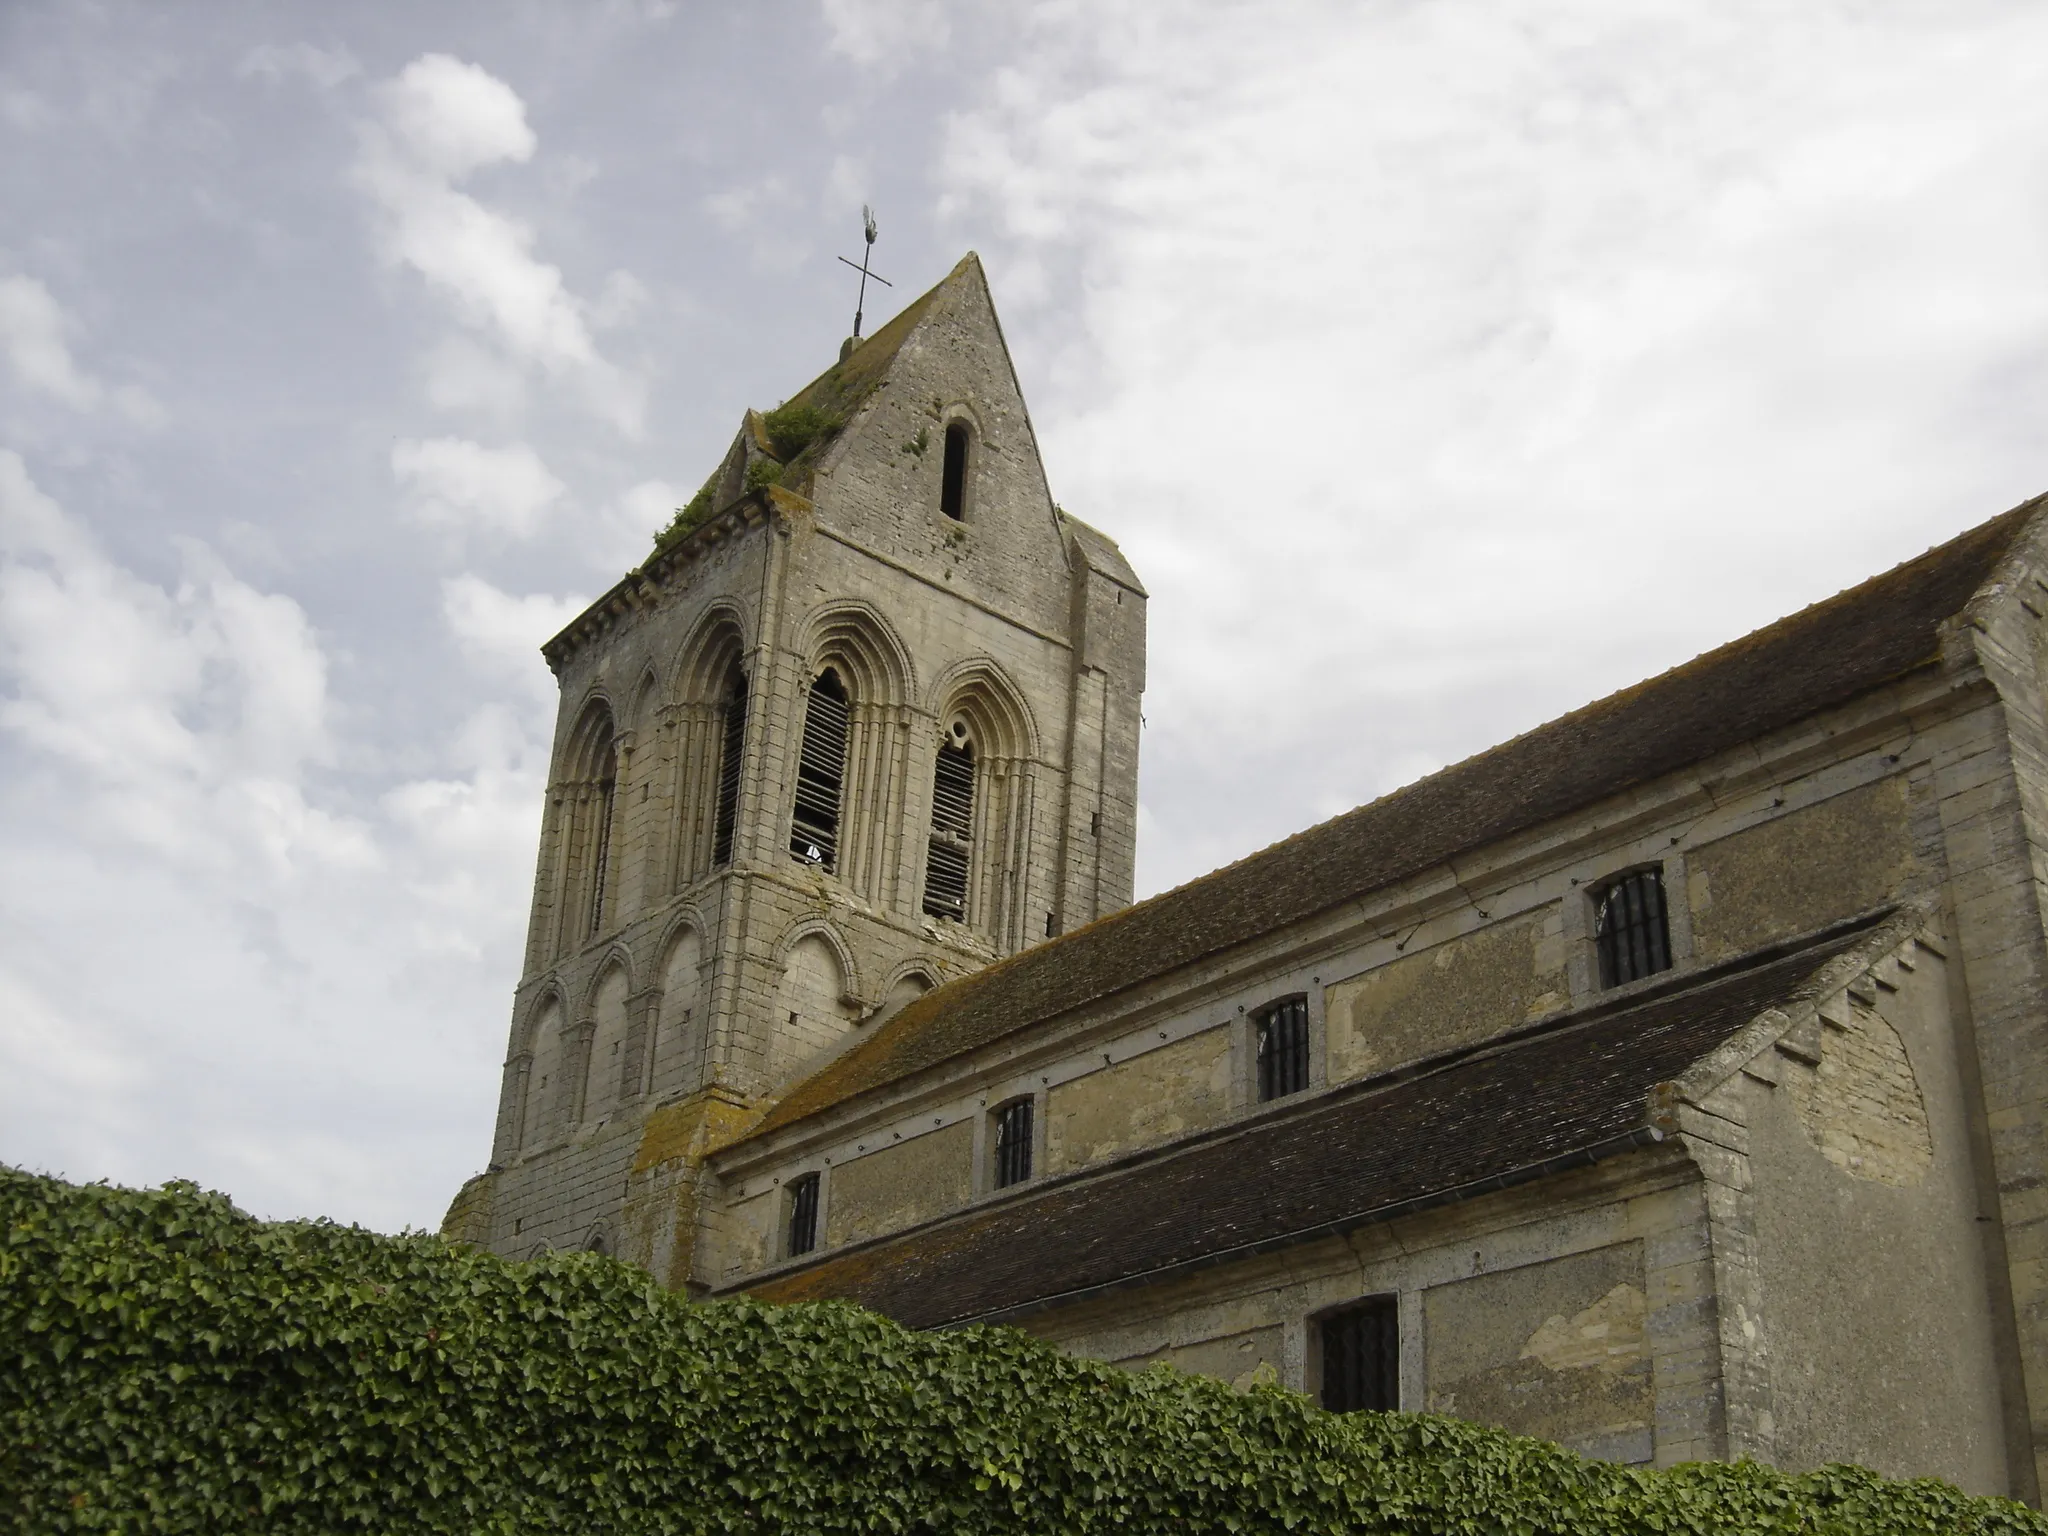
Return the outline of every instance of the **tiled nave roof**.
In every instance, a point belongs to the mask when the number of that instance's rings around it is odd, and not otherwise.
[[[1209,874],[929,992],[882,1025],[874,1035],[790,1091],[749,1134],[763,1135],[1010,1034],[1270,932],[1844,702],[1937,658],[1941,624],[1964,608],[2048,497],[2032,500],[1858,586]]]
[[[1830,962],[1861,945],[1893,946],[1897,935],[1865,924],[1788,953],[1758,957],[1428,1063],[1372,1078],[1243,1127],[1217,1132],[833,1256],[745,1289],[775,1303],[838,1297],[855,1301],[918,1328],[1004,1315],[1355,1227],[1452,1196],[1506,1186],[1651,1141],[1650,1095],[1770,1008],[1786,1006],[1822,986]]]

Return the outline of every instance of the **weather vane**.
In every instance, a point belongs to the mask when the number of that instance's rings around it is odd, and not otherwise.
[[[870,271],[868,264],[877,235],[877,227],[872,209],[864,204],[863,209],[864,231],[866,248],[861,262],[857,264],[842,256],[837,258],[849,266],[856,267],[862,276],[852,334],[855,342],[861,338],[866,283],[870,278],[886,286],[894,286],[890,281]]]

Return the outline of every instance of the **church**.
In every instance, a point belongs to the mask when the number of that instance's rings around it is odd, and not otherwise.
[[[648,558],[543,648],[562,690],[526,946],[488,1168],[455,1197],[444,1232],[516,1259],[567,1247],[612,1253],[695,1297],[847,1298],[921,1329],[1004,1322],[1091,1357],[1292,1387],[1335,1409],[1397,1408],[1466,1417],[1630,1464],[1747,1457],[1795,1469],[1843,1459],[2039,1503],[2048,1397],[2048,499],[2027,503],[1851,590],[1165,894],[1131,904],[1147,593],[1113,541],[1055,503],[980,262],[973,256],[774,412],[748,411],[726,457]]]

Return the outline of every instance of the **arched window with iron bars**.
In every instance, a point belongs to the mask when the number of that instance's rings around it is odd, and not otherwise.
[[[1594,892],[1594,930],[1601,988],[1611,988],[1671,969],[1672,958],[1667,907],[1660,868],[1652,866],[1616,877]]]

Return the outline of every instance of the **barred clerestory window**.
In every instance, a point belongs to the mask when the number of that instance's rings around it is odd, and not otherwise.
[[[1258,1100],[1264,1102],[1304,1091],[1309,1085],[1309,1042],[1307,998],[1298,996],[1267,1005],[1255,1017]]]
[[[789,1216],[787,1250],[788,1256],[795,1257],[813,1251],[817,1245],[817,1222],[819,1201],[820,1175],[814,1171],[793,1180],[789,1187]]]
[[[1033,1101],[1026,1097],[1001,1107],[995,1117],[994,1186],[1002,1188],[1028,1181],[1032,1173]]]
[[[1670,969],[1672,964],[1667,911],[1660,870],[1654,867],[1629,873],[1612,880],[1595,895],[1595,938],[1602,988],[1610,988]]]
[[[1342,1413],[1365,1410],[1392,1411],[1399,1407],[1399,1338],[1397,1298],[1376,1297],[1322,1320],[1319,1326],[1322,1370],[1321,1404],[1327,1411]]]

